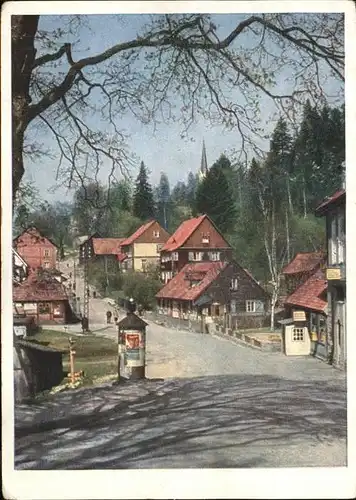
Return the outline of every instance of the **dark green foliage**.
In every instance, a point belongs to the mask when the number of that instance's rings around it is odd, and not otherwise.
[[[136,182],[135,189],[133,197],[133,215],[138,218],[144,221],[154,218],[155,214],[155,208],[153,195],[152,188],[148,181],[148,176],[146,168],[143,161],[141,163],[140,170]]]
[[[195,214],[207,214],[217,226],[222,233],[229,233],[233,228],[236,222],[236,218],[237,212],[232,190],[227,180],[224,170],[226,166],[225,158],[221,157],[209,170],[205,178],[199,184],[196,191],[195,204]]]
[[[100,294],[107,294],[121,289],[123,280],[118,261],[109,257],[104,257],[100,259],[89,263],[88,274],[89,282],[96,287]]]
[[[123,284],[122,289],[124,297],[132,297],[138,305],[142,306],[146,310],[154,308],[156,301],[155,296],[161,287],[162,285],[155,272],[149,273],[136,272],[132,271],[133,272],[126,272],[123,276]]]
[[[166,229],[167,229],[171,211],[172,209],[170,195],[170,187],[168,178],[166,174],[162,172],[159,184],[156,189],[156,196],[157,218],[161,225]]]

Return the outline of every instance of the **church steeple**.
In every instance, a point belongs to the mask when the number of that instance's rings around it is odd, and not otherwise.
[[[203,139],[202,153],[200,170],[199,174],[202,178],[203,177],[207,174],[208,168],[206,152],[205,142]]]

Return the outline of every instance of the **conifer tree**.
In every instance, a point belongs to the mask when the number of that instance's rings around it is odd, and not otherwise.
[[[148,180],[148,176],[146,168],[142,160],[139,173],[136,180],[135,188],[133,198],[133,215],[141,220],[145,221],[154,217],[155,213],[155,207],[152,188]]]
[[[209,170],[204,179],[197,186],[195,201],[195,214],[207,214],[223,233],[229,233],[233,228],[236,222],[236,214],[237,216],[236,206],[232,190],[225,175],[222,163],[219,158]]]

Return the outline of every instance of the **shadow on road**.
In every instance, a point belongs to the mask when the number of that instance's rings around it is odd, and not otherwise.
[[[271,467],[268,457],[278,452],[278,447],[300,446],[302,455],[306,441],[312,446],[346,438],[346,389],[329,381],[297,381],[268,376],[240,376],[232,375],[173,380],[169,382],[142,382],[144,389],[138,394],[139,385],[131,385],[90,389],[76,393],[62,394],[53,400],[37,406],[21,407],[17,412],[15,439],[16,468],[47,469],[92,469],[164,467]]]

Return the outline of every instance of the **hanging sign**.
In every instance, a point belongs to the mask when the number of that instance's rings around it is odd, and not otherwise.
[[[297,322],[298,321],[306,321],[306,315],[305,311],[294,311],[293,314],[293,321]]]
[[[340,280],[341,278],[341,269],[339,268],[328,268],[326,272],[327,281],[328,280]]]

